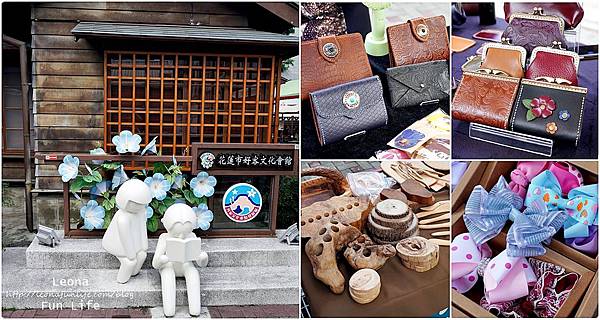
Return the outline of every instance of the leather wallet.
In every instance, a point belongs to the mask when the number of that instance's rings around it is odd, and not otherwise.
[[[326,89],[310,92],[310,100],[318,138],[321,145],[326,145],[367,131],[376,128],[386,125],[388,117],[386,107],[384,102],[382,85],[377,75],[367,78],[342,84]]]
[[[448,35],[444,16],[440,16],[412,19],[405,23],[388,27],[387,32],[389,47],[390,64],[392,67],[431,61],[449,59],[449,46]]]
[[[570,29],[575,28],[581,21],[584,15],[584,10],[580,3],[574,2],[569,3],[547,2],[543,3],[529,2],[504,2],[504,9],[505,15],[507,22],[511,15],[518,12],[525,13],[532,12],[534,8],[542,8],[544,13],[544,14],[557,16],[564,20],[566,29]]]
[[[560,43],[563,47],[567,47],[567,42],[564,33],[564,22],[560,17],[540,14],[514,13],[509,17],[509,24],[503,33],[502,38],[508,39],[512,45],[521,46],[530,54],[535,47],[551,47],[555,43]]]
[[[464,72],[463,77],[455,93],[452,105],[452,115],[454,119],[482,124],[499,128],[506,129],[508,125],[509,117],[519,84],[520,79],[511,77],[499,76],[470,72]]]
[[[505,75],[517,78],[522,78],[524,75],[524,70],[527,53],[523,47],[503,44],[489,43],[484,46],[482,52],[482,63],[480,67],[482,69],[486,69],[493,72],[487,72],[495,74],[494,72],[499,71]]]
[[[399,108],[422,105],[431,102],[437,102],[448,99],[450,90],[449,73],[449,68],[447,60],[439,60],[437,61],[427,62],[390,68],[386,72],[391,104],[391,108]]]
[[[346,35],[322,37],[315,40],[306,41],[301,43],[301,96],[303,100],[308,98],[309,93],[336,85],[372,76],[372,72],[364,46],[362,37],[358,32]]]
[[[575,52],[563,50],[544,47],[537,47],[532,51],[531,62],[526,72],[525,77],[530,79],[569,85],[577,86],[578,83],[577,74],[579,63],[579,55]]]
[[[568,143],[577,146],[581,132],[584,104],[587,88],[562,85],[527,79],[522,79],[510,118],[509,130],[552,139]]]

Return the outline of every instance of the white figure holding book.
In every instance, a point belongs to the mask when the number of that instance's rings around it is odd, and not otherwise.
[[[147,255],[148,245],[146,222],[146,207],[150,202],[152,198],[151,192],[148,186],[142,181],[135,179],[130,179],[123,184],[116,193],[116,205],[119,209],[112,218],[111,222],[104,235],[102,242],[102,247],[108,252],[116,256],[120,262],[120,266],[117,277],[117,282],[121,283],[125,283],[132,277],[139,273]]]
[[[165,316],[174,316],[176,306],[176,277],[185,277],[190,315],[195,316],[199,315],[201,310],[200,287],[200,280],[198,271],[194,265],[195,261],[201,268],[208,265],[208,254],[201,250],[201,241],[192,231],[196,228],[197,218],[191,207],[182,203],[178,203],[169,207],[161,220],[167,232],[160,235],[152,263],[152,267],[159,270],[161,277],[163,307]]]

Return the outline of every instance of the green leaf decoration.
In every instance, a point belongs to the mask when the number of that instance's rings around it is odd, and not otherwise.
[[[153,165],[153,173],[160,173],[164,175],[165,174],[169,174],[168,169],[164,163],[160,162],[155,162]]]
[[[76,193],[80,191],[84,188],[89,188],[96,184],[95,183],[86,181],[84,176],[77,176],[75,180],[70,184],[70,191]]]
[[[175,199],[168,197],[163,200],[163,204],[168,208],[169,207],[175,203]]]
[[[528,109],[531,109],[531,105],[532,99],[523,99],[522,102],[524,106]]]
[[[531,110],[528,110],[526,116],[527,121],[531,121],[535,119],[536,119],[535,115],[533,114]]]
[[[105,162],[101,164],[101,166],[102,168],[108,170],[114,170],[118,169],[121,165],[121,163],[117,162]]]
[[[151,232],[156,232],[158,228],[158,217],[155,215],[152,216],[152,217],[147,220],[147,230]]]
[[[187,202],[195,206],[199,204],[200,204],[200,199],[194,195],[193,191],[189,190],[184,190],[184,196]]]
[[[198,205],[201,204],[205,204],[206,206],[207,202],[207,197],[202,197],[199,202]]]
[[[97,183],[102,182],[102,178],[101,174],[97,171],[93,171],[92,177],[92,181]]]

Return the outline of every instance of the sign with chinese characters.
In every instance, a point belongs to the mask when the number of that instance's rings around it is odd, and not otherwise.
[[[224,194],[222,202],[224,214],[230,219],[235,222],[244,223],[249,221],[256,217],[260,212],[262,205],[262,197],[258,189],[252,185],[245,183],[239,183],[230,187]]]
[[[298,153],[296,145],[284,144],[193,144],[192,149],[193,165],[193,172],[208,171],[214,174],[232,173],[232,171],[256,174],[273,175],[288,175],[297,173],[298,159]]]

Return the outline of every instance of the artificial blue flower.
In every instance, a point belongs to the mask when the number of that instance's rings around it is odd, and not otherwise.
[[[106,153],[103,148],[97,148],[89,151],[90,154],[93,155],[106,155]],[[103,160],[92,160],[92,163],[98,165],[103,163],[105,161]]]
[[[147,151],[151,152],[155,154],[157,154],[156,142],[157,138],[158,137],[154,137],[144,148],[141,153],[141,155],[144,155]]]
[[[563,121],[567,121],[571,116],[568,110],[562,110],[560,111],[559,112],[559,119]]]
[[[210,222],[212,222],[214,217],[213,212],[209,210],[207,205],[203,203],[198,206],[193,208],[193,210],[197,217],[197,224],[196,228],[199,228],[205,231],[209,229],[210,227]]]
[[[216,185],[217,181],[215,177],[210,175],[206,172],[202,171],[195,177],[190,181],[190,185],[195,196],[200,198],[201,197],[211,197],[214,193],[214,186]]]
[[[111,185],[111,181],[105,180],[104,180],[94,185],[90,190],[90,194],[92,195],[99,196],[103,196],[104,193],[109,191]]]
[[[120,153],[137,152],[140,148],[141,137],[137,134],[132,134],[132,132],[128,130],[123,130],[119,135],[112,138],[112,142],[116,147],[117,152]]]
[[[80,209],[80,217],[84,220],[84,224],[83,228],[90,231],[94,229],[101,229],[104,223],[105,211],[103,207],[99,206],[95,200],[89,200],[85,206]]]
[[[177,175],[177,177],[176,175],[173,183],[172,186],[173,189],[179,189],[183,188],[185,180],[183,175]]]
[[[126,181],[130,179],[129,178],[124,170],[124,168],[122,164],[118,169],[114,172],[112,180],[112,190],[116,189],[118,187]]]
[[[147,177],[144,181],[150,188],[151,191],[154,198],[158,200],[162,200],[166,198],[167,192],[171,187],[171,185],[169,181],[165,179],[164,175],[160,173],[156,173],[151,177]]]
[[[79,164],[80,163],[79,158],[75,157],[71,155],[67,155],[63,158],[63,162],[59,166],[58,171],[61,176],[63,182],[67,182],[77,177]]]
[[[153,211],[152,207],[148,206],[146,206],[146,218],[149,219],[153,216],[154,211]]]
[[[395,147],[402,149],[408,149],[418,144],[425,136],[424,134],[416,130],[410,129],[405,129],[400,135],[395,138],[394,143]]]

